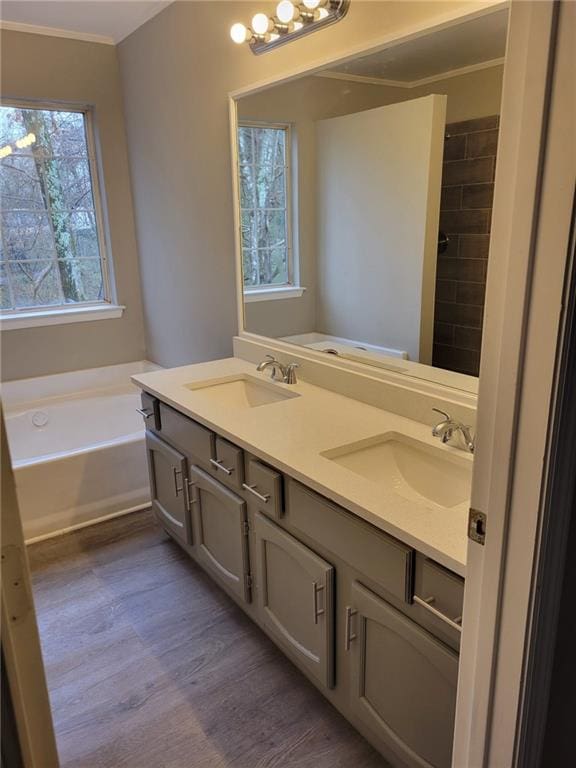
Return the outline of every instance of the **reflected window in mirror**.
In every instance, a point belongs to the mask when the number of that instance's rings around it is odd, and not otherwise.
[[[243,285],[245,293],[262,292],[294,284],[295,265],[292,245],[290,199],[291,180],[290,153],[291,130],[288,124],[242,123],[238,126],[238,171],[239,183]]]

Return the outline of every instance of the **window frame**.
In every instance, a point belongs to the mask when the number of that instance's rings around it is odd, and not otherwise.
[[[98,301],[92,301],[22,307],[0,310],[1,331],[41,325],[63,324],[72,322],[120,317],[126,307],[118,304],[115,285],[108,230],[100,148],[97,140],[95,126],[94,106],[86,103],[71,103],[64,101],[42,101],[8,98],[3,98],[1,106],[18,109],[45,110],[79,113],[83,115],[88,165],[89,168],[100,263],[102,272],[103,298]]]
[[[235,143],[239,146],[238,134],[241,128],[267,128],[285,131],[285,188],[287,276],[287,283],[264,284],[249,286],[244,285],[243,265],[244,265],[241,228],[242,215],[240,170],[241,162],[239,148],[237,153],[237,164],[236,171],[238,182],[238,195],[237,199],[239,224],[240,230],[239,238],[242,290],[246,302],[265,300],[276,298],[288,298],[302,295],[304,289],[299,286],[298,255],[295,248],[294,227],[294,214],[293,195],[294,191],[293,178],[294,172],[292,156],[293,128],[292,124],[287,122],[273,122],[250,120],[238,120],[236,127],[237,134]]]

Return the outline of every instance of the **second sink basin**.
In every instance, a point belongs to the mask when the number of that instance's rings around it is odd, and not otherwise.
[[[411,500],[421,501],[425,500],[447,508],[455,507],[469,499],[472,463],[467,455],[457,456],[440,447],[436,447],[396,432],[390,432],[366,440],[325,451],[321,455],[367,479],[390,488],[400,495]]]
[[[255,377],[247,375],[241,375],[184,385],[189,389],[200,394],[208,401],[219,404],[225,407],[242,408],[252,408],[300,396],[298,393],[287,390],[274,383],[263,381]]]

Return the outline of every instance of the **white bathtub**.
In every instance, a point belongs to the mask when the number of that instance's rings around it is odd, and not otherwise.
[[[139,391],[129,382],[132,374],[152,370],[158,367],[146,361],[5,383],[1,389],[10,449],[25,537],[29,541],[90,524],[99,520],[145,507],[150,503],[142,417],[135,411],[140,405]]]

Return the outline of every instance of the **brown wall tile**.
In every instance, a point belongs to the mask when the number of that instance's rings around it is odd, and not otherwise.
[[[467,144],[466,157],[473,158],[487,156],[495,156],[496,154],[498,139],[498,130],[488,130],[477,133],[470,133],[467,137]]]
[[[459,252],[458,254],[460,258],[488,259],[489,243],[490,237],[488,233],[484,235],[464,235],[459,238]]]
[[[449,324],[437,322],[434,327],[434,344],[443,344],[453,346],[454,344],[454,335],[455,327]]]
[[[480,184],[466,185],[462,187],[462,192],[461,203],[463,209],[492,209],[494,183],[486,183]],[[451,187],[445,189],[453,189]]]
[[[482,209],[470,209],[464,210],[441,211],[440,219],[440,228],[448,234],[454,233],[463,234],[478,234],[489,233],[490,229],[490,211]]]
[[[437,265],[437,280],[456,280],[466,282],[485,282],[487,264],[486,260],[480,259],[439,258]]]
[[[434,345],[433,350],[433,364],[438,367],[445,368],[470,375],[478,375],[480,359],[480,353],[476,351],[460,349],[453,347],[441,345]]]
[[[485,295],[485,283],[465,282],[458,282],[456,285],[456,297],[455,301],[458,303],[468,304],[476,306],[483,306]]]
[[[481,347],[482,333],[480,329],[460,326],[454,326],[454,346],[464,349],[470,349],[480,351]]]
[[[466,155],[466,146],[467,138],[466,134],[458,135],[452,135],[448,129],[447,132],[450,136],[444,140],[444,161],[453,160],[464,159]]]
[[[456,123],[451,123],[446,126],[446,132],[451,135],[462,134],[469,134],[473,132],[482,131],[497,128],[499,124],[499,116],[495,115],[482,118],[473,119]]]
[[[437,302],[435,306],[435,318],[438,322],[449,323],[466,326],[474,328],[481,328],[483,312],[483,308],[479,306],[473,306],[464,304]]]
[[[442,211],[447,210],[459,210],[462,206],[462,186],[446,186],[441,188],[441,202],[440,206]]]
[[[443,169],[442,184],[447,186],[451,185],[466,184],[489,182],[493,181],[494,175],[494,157],[483,157],[471,159],[444,162]]]
[[[441,203],[440,229],[448,235],[449,242],[447,250],[438,256],[434,332],[433,365],[478,376],[482,333],[482,323],[493,196],[493,184],[498,135],[499,117],[493,116],[446,126],[449,137],[445,139]]]
[[[451,302],[456,301],[457,283],[452,280],[445,280],[439,279],[436,283],[436,289],[435,293],[436,301]]]

